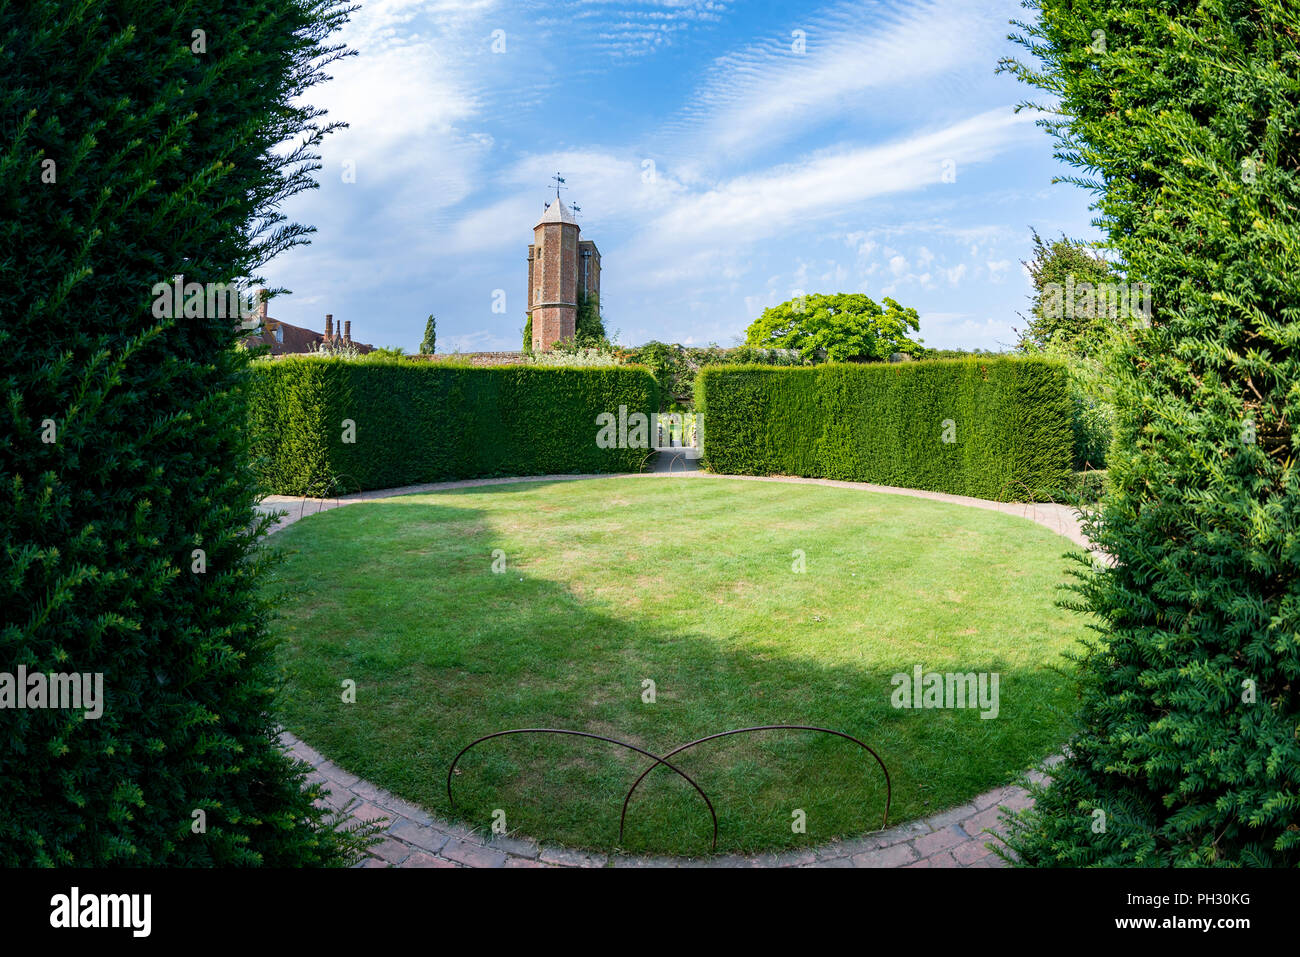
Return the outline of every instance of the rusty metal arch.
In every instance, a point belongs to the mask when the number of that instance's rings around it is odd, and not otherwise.
[[[452,793],[452,780],[456,764],[465,753],[482,742],[499,737],[518,734],[556,734],[588,738],[615,744],[643,755],[653,760],[652,768],[662,764],[687,781],[698,792],[705,802],[711,815],[713,827],[713,840],[712,849],[716,851],[718,831],[718,822],[715,810],[708,796],[694,780],[678,768],[664,759],[632,744],[616,739],[588,732],[563,729],[535,728],[524,728],[501,731],[480,737],[463,748],[452,761],[447,774],[447,793],[451,807],[456,807]],[[620,819],[620,841],[624,822]],[[624,815],[626,811],[626,801],[624,807]]]
[[[881,830],[887,825],[889,811],[892,800],[892,785],[888,771],[883,761],[875,750],[856,738],[841,731],[813,726],[791,725],[765,725],[730,730],[703,737],[678,746],[667,752],[639,776],[628,791],[624,801],[620,818],[619,840],[622,841],[627,810],[633,793],[645,777],[660,763],[672,767],[665,759],[695,746],[712,740],[737,734],[776,730],[790,730],[820,732],[835,735],[846,739],[858,745],[874,757],[884,774],[887,792],[884,814]],[[716,850],[716,837],[714,846]]]

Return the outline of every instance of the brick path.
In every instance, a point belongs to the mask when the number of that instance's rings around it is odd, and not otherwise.
[[[526,838],[490,834],[435,819],[419,808],[347,772],[286,731],[280,739],[293,755],[312,766],[309,778],[328,788],[324,804],[340,810],[355,801],[351,814],[354,819],[386,822],[382,838],[359,867],[942,867],[1001,867],[1005,863],[989,849],[1003,829],[1001,815],[1031,805],[1026,789],[1012,785],[990,791],[957,808],[850,841],[835,842],[808,850],[754,856],[720,855],[695,859],[617,855],[541,846]],[[340,506],[407,494],[528,481],[566,481],[610,477],[687,478],[692,476],[815,484],[911,496],[1000,511],[1037,522],[1081,545],[1088,546],[1075,513],[1064,505],[1001,503],[955,495],[831,480],[790,477],[721,476],[697,471],[662,471],[630,476],[598,474],[467,480],[371,491],[328,500],[269,495],[258,507],[264,512],[281,514],[272,530],[277,531],[304,516]],[[1042,782],[1042,772],[1035,770],[1028,777]],[[1058,755],[1043,763],[1048,766],[1060,759]]]

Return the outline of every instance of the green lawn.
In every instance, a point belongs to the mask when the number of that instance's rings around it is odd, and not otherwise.
[[[857,736],[881,753],[894,781],[891,824],[941,811],[1003,782],[1062,744],[1069,701],[1059,655],[1085,632],[1082,618],[1055,607],[1071,543],[1029,521],[988,511],[852,489],[714,479],[612,479],[489,486],[354,505],[304,519],[270,540],[287,554],[272,586],[284,589],[285,725],[343,767],[435,812],[485,829],[500,808],[510,830],[547,842],[609,850],[617,844],[619,805],[647,759],[601,742],[551,736],[512,736],[483,744],[465,756],[455,779],[456,811],[447,802],[443,785],[450,758],[474,737],[511,727],[559,727],[609,735],[659,753],[687,740],[735,727],[780,723],[822,725]],[[696,778],[718,808],[720,853],[810,846],[879,828],[884,798],[883,778],[871,757],[844,739],[808,733],[775,732],[724,739],[683,753],[678,766]],[[711,828],[702,800],[685,782],[661,767],[637,790],[622,847],[631,852],[707,853]],[[1000,673],[1000,713],[990,721],[973,709],[894,709],[890,677],[920,664],[925,671]],[[341,701],[343,680],[357,682],[356,704]],[[806,834],[791,830],[794,810],[806,812]],[[655,681],[656,703],[643,703],[643,679]],[[494,549],[504,551],[506,572],[492,572]],[[805,553],[806,573],[792,571],[796,549]]]

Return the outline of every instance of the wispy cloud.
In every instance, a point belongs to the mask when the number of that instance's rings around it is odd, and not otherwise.
[[[518,243],[522,224],[530,225],[541,214],[540,187],[554,169],[565,169],[574,183],[583,183],[582,203],[595,214],[583,224],[589,232],[618,225],[634,230],[628,246],[659,280],[666,274],[652,258],[679,260],[683,251],[716,245],[739,249],[796,226],[807,227],[881,195],[931,188],[941,189],[945,160],[964,165],[986,162],[1010,149],[1019,136],[1033,132],[1032,117],[1005,109],[985,112],[939,130],[920,132],[881,146],[826,151],[758,173],[722,180],[711,186],[684,183],[649,169],[632,152],[570,151],[534,155],[521,160],[496,177],[496,192],[509,195],[469,212],[454,226],[456,244],[468,249],[486,249]],[[681,277],[679,264],[672,274]]]
[[[588,27],[584,46],[596,54],[618,59],[647,56],[672,45],[677,36],[693,28],[720,23],[731,4],[718,0],[578,0],[575,4],[560,7],[563,24],[567,24],[570,30],[579,25]],[[547,0],[548,12],[555,13],[557,6],[553,0]]]
[[[961,165],[986,162],[1009,149],[1019,135],[1033,131],[1031,117],[998,108],[936,131],[920,133],[883,145],[816,154],[806,160],[753,175],[736,177],[683,199],[649,226],[647,233],[672,237],[673,244],[735,242],[738,236],[750,241],[762,239],[802,222],[842,212],[847,206],[887,194],[930,187],[941,188],[945,160]]]
[[[900,6],[857,0],[802,17],[794,16],[780,34],[719,58],[671,130],[692,134],[680,148],[689,156],[691,168],[713,166],[720,157],[734,161],[738,155],[750,155],[799,136],[844,114],[865,109],[881,115],[924,81],[961,68],[989,69],[986,37],[992,40],[987,4],[973,0],[925,0]]]
[[[629,228],[674,205],[687,191],[682,184],[646,166],[641,158],[628,150],[614,151],[591,149],[548,152],[526,156],[497,173],[491,184],[492,192],[501,197],[480,208],[467,210],[454,227],[453,239],[458,247],[469,249],[487,249],[518,244],[542,213],[546,185],[555,170],[564,170],[569,181],[582,186],[577,202],[584,210],[577,216],[584,230],[596,234],[609,227]],[[565,195],[566,204],[574,200]]]

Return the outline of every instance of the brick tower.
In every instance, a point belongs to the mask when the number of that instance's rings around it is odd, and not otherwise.
[[[575,333],[579,291],[599,297],[600,255],[593,242],[579,240],[580,229],[571,210],[564,205],[558,193],[534,228],[534,243],[528,246],[528,314],[532,320],[532,348],[536,351],[548,351],[556,341],[574,338]]]

